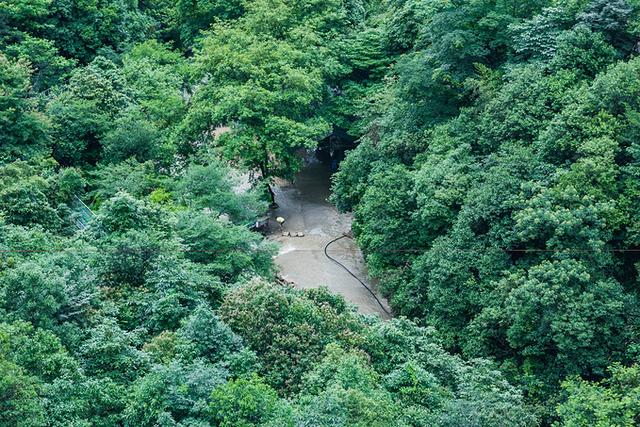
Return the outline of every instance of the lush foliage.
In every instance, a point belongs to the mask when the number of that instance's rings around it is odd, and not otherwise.
[[[387,35],[386,49],[397,63],[370,98],[371,108],[360,115],[365,124],[361,144],[346,158],[334,180],[334,201],[341,209],[355,211],[354,229],[372,272],[379,277],[395,311],[436,328],[446,348],[470,357],[489,357],[499,362],[504,373],[523,388],[531,402],[539,402],[548,422],[559,415],[566,425],[633,425],[635,421],[634,398],[632,386],[614,386],[625,368],[607,369],[614,362],[627,365],[637,361],[638,327],[638,200],[637,98],[640,79],[640,64],[637,55],[638,3],[631,1],[593,1],[463,2],[392,2],[402,17],[371,22]],[[600,382],[592,386],[575,379],[578,375]],[[594,406],[599,392],[612,396]],[[566,398],[556,413],[553,405]],[[559,389],[565,377],[573,378]]]
[[[640,58],[640,4],[635,0],[485,0],[471,1],[381,0],[0,0],[0,424],[28,426],[210,426],[424,426],[635,425],[640,423],[638,404],[640,221]],[[357,314],[351,306],[324,289],[300,291],[279,283],[272,259],[276,248],[247,226],[266,211],[272,177],[292,177],[301,165],[297,151],[312,148],[339,126],[359,141],[333,178],[333,202],[342,210],[353,211],[355,235],[398,318],[387,322]]]

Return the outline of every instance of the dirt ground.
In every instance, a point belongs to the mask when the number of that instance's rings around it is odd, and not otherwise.
[[[280,180],[274,188],[278,208],[273,210],[271,214],[269,238],[280,244],[280,249],[276,262],[283,278],[301,288],[312,288],[325,285],[332,291],[341,295],[358,307],[360,313],[377,314],[384,318],[388,318],[377,302],[364,286],[351,276],[343,269],[325,256],[324,247],[329,241],[350,231],[352,219],[350,215],[340,213],[327,200],[330,193],[330,172],[328,167],[318,161],[312,156],[306,156],[305,166],[295,178],[293,183]],[[329,254],[340,261],[371,288],[375,290],[375,286],[368,278],[362,254],[352,239],[342,239],[330,245]],[[304,233],[304,237],[292,237],[282,236],[283,231],[294,235],[299,232]],[[285,221],[281,229],[275,220],[276,217],[283,217]],[[378,294],[386,309],[390,312],[387,302]]]

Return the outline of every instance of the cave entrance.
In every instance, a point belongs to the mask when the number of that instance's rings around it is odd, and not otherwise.
[[[316,149],[316,158],[329,166],[332,173],[337,171],[339,164],[345,157],[347,152],[357,146],[357,142],[356,138],[348,134],[346,129],[335,125],[334,124],[332,133],[327,137],[320,141]]]

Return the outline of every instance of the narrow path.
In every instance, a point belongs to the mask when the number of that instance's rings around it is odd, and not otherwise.
[[[328,167],[311,157],[306,160],[306,165],[296,177],[293,183],[283,181],[278,183],[274,189],[279,207],[272,212],[270,239],[278,242],[281,246],[276,261],[282,277],[301,288],[315,288],[323,285],[357,306],[362,313],[377,314],[384,318],[389,317],[380,306],[378,302],[358,280],[360,279],[375,292],[376,286],[369,281],[361,252],[352,239],[341,239],[332,244],[328,250],[329,255],[336,259],[351,271],[357,278],[352,277],[346,270],[325,256],[324,249],[325,245],[337,237],[350,232],[352,219],[350,215],[340,213],[327,200],[330,193],[330,173]],[[278,216],[285,218],[285,222],[281,230],[275,221]],[[299,232],[304,233],[304,237],[294,237],[282,236],[283,231],[294,235]],[[390,311],[386,301],[378,294],[378,300]]]

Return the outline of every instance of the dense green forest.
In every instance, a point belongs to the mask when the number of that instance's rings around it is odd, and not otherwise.
[[[0,0],[0,426],[232,426],[631,426],[640,424],[640,79],[640,0]],[[296,290],[277,279],[273,258],[278,248],[246,227],[272,203],[269,185],[275,177],[291,178],[302,165],[296,150],[313,147],[339,127],[358,140],[333,177],[333,204],[354,214],[354,234],[397,317],[387,322],[364,314],[325,289]],[[251,188],[246,189],[239,175],[251,171]]]

